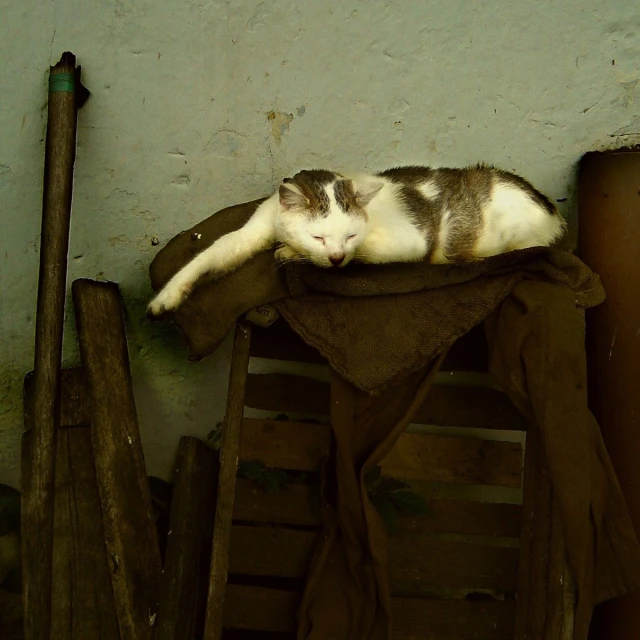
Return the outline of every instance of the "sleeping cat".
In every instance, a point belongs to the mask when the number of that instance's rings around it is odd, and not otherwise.
[[[257,253],[277,245],[275,256],[280,261],[301,260],[322,267],[343,267],[353,261],[372,263],[411,262],[425,260],[432,263],[466,262],[518,249],[551,245],[563,235],[566,225],[552,203],[523,178],[489,166],[479,165],[460,169],[409,166],[390,169],[377,174],[348,176],[325,170],[304,170],[282,182],[277,192],[260,204],[253,215],[243,227],[222,237],[195,257],[172,278],[148,306],[148,315],[153,318],[177,309],[202,277],[216,277],[235,270]]]

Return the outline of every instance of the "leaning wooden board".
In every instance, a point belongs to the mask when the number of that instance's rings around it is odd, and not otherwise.
[[[130,370],[122,303],[117,284],[81,279],[74,282],[72,288],[82,363],[85,370],[91,409],[91,438],[96,467],[98,487],[103,511],[106,542],[111,564],[111,579],[120,632],[122,640],[151,640],[158,609],[160,580],[162,570],[157,535],[151,509],[151,499],[140,438]]]

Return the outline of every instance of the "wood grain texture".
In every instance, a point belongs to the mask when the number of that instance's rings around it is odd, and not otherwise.
[[[402,531],[390,538],[390,567],[392,595],[411,596],[422,596],[423,588],[435,586],[456,589],[464,588],[481,590],[492,589],[502,592],[515,592],[519,551],[513,548],[470,544]],[[229,574],[304,578],[319,532],[269,527],[234,526],[232,531]]]
[[[289,421],[281,421],[246,418],[242,420],[242,433],[239,452],[241,460],[260,460],[268,467],[307,471],[318,471],[323,460],[329,453],[331,435],[329,426]]]
[[[237,467],[239,456],[241,431],[243,427],[243,420],[245,396],[245,384],[249,359],[249,349],[251,341],[251,328],[246,322],[239,322],[236,327],[227,401],[220,454],[220,466],[215,517],[205,624],[205,639],[210,640],[221,640],[222,635],[226,582],[229,563],[229,552]]]
[[[234,521],[282,523],[303,526],[320,526],[321,522],[319,508],[314,504],[315,499],[319,505],[320,487],[293,484],[282,490],[275,493],[268,493],[257,486],[253,481],[239,478],[236,485],[233,516]],[[313,494],[318,494],[316,499]]]
[[[79,367],[61,370],[60,395],[60,403],[59,408],[60,416],[59,423],[61,427],[80,426],[88,426],[90,422],[90,400],[88,391],[86,387],[86,378],[83,370]],[[24,422],[26,431],[32,429],[34,421],[35,393],[34,374],[33,371],[25,375],[23,392],[24,408]]]
[[[504,430],[526,430],[528,425],[526,420],[503,392],[494,389],[470,386],[446,385],[433,384],[424,402],[415,415],[413,423]],[[272,374],[249,374],[247,379],[246,406],[250,408],[284,413],[288,412],[329,415],[330,388],[328,383],[297,375],[280,373]]]
[[[522,447],[520,443],[431,435],[404,433],[390,453],[382,462],[383,473],[400,479],[463,483],[510,487],[521,487],[522,461]]]
[[[428,510],[426,515],[413,517],[401,516],[397,523],[399,529],[419,533],[455,533],[465,535],[482,535],[518,538],[520,534],[521,514],[521,507],[515,504],[495,503],[459,499],[423,497]],[[275,493],[268,493],[258,487],[254,482],[244,479],[237,479],[233,521],[286,524],[300,526],[321,526],[320,514],[316,506],[318,490],[317,486],[295,484]],[[420,494],[420,489],[413,487],[414,491]]]
[[[74,281],[72,288],[81,357],[91,400],[91,433],[100,497],[103,510],[106,541],[111,563],[111,577],[120,631],[123,640],[152,638],[154,624],[157,613],[161,572],[161,561],[141,443],[132,386],[122,304],[118,287],[113,283],[82,279]]]
[[[477,602],[395,598],[391,600],[394,619],[393,640],[423,640],[427,638],[438,640],[513,640],[514,602],[487,601]],[[225,613],[225,627],[234,629],[257,630],[285,633],[295,632],[295,615],[299,600],[297,592],[249,586],[229,585]]]
[[[522,446],[518,443],[434,435],[411,434],[405,433],[400,438],[390,453],[382,462],[383,473],[388,476],[410,480],[465,483],[512,487],[519,487],[521,483],[522,461]],[[239,457],[246,460],[259,459],[268,467],[307,471],[316,471],[329,452],[330,438],[330,426],[304,423],[244,418]]]
[[[216,494],[219,468],[217,452],[196,438],[184,436],[180,440],[177,458],[169,528],[170,533],[167,547],[155,640],[179,640],[202,636],[204,624]]]
[[[56,430],[59,423],[58,405],[66,286],[67,261],[77,126],[77,100],[74,91],[49,93],[45,155],[43,204],[35,336],[33,438],[30,445],[30,475],[22,475],[22,556],[25,640],[48,640],[51,624],[52,547],[56,446]],[[57,64],[50,69],[50,78],[63,73],[78,77],[74,55],[66,52]]]
[[[60,428],[58,435],[54,523],[52,611],[51,638],[62,640],[74,640],[82,638],[101,640],[119,640],[120,636],[116,616],[102,514],[93,455],[90,430],[86,428]]]

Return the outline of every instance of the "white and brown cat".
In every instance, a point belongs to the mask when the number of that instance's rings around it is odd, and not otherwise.
[[[552,203],[522,177],[489,166],[478,165],[465,168],[398,167],[377,174],[347,176],[324,170],[306,170],[282,181],[277,192],[260,204],[253,215],[243,227],[222,237],[200,253],[176,274],[149,304],[148,316],[156,317],[177,309],[201,279],[218,277],[236,269],[256,254],[275,246],[275,257],[281,261],[300,260],[322,267],[343,267],[353,261],[376,264],[425,260],[432,263],[467,262],[514,250],[538,246],[550,246],[564,234],[566,224]]]

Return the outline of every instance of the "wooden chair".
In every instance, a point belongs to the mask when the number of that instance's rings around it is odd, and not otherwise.
[[[559,565],[551,552],[558,529],[552,518],[550,484],[534,432],[487,372],[486,347],[480,327],[455,343],[415,421],[381,464],[384,475],[405,481],[429,506],[427,515],[398,517],[397,532],[390,537],[394,638],[405,640],[427,638],[442,640],[561,640],[572,638],[573,590],[564,562]],[[318,469],[330,446],[329,405],[332,391],[326,361],[287,327],[280,319],[268,329],[241,322],[237,325],[221,456],[205,637],[294,638],[296,608],[321,521],[313,505]],[[309,474],[307,478],[269,494],[254,480],[236,476],[237,461],[262,463],[267,469]],[[289,420],[272,419],[280,413],[292,416]],[[266,471],[266,479],[279,477],[276,471]]]

